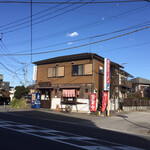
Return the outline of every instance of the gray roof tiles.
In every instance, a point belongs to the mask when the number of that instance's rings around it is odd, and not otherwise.
[[[139,77],[138,77],[136,78],[135,78],[129,81],[132,83],[135,84],[150,84],[150,80]]]

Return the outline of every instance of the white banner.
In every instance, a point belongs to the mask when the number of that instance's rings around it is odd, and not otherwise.
[[[110,87],[110,60],[106,58],[104,60],[104,91],[109,91]]]
[[[33,80],[36,81],[37,77],[37,66],[34,66],[33,69]]]

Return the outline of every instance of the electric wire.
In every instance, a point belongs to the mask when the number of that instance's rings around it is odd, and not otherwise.
[[[81,4],[81,5],[66,11],[62,13],[56,15],[49,18],[44,19],[40,21],[34,23],[31,25],[36,25],[40,23],[42,23],[46,21],[48,21],[57,17],[63,15],[72,11],[79,8],[84,6],[85,5],[87,4]],[[24,29],[28,27],[30,27],[30,25],[26,25],[26,26],[15,29],[4,32],[2,32],[6,34],[7,33],[13,32],[19,30]],[[0,31],[4,31],[2,30],[0,30]],[[91,0],[93,1],[95,0]]]
[[[11,22],[7,24],[1,25],[0,28],[2,28],[8,26],[12,24],[16,24],[15,23],[23,21],[27,19],[30,19],[31,16],[26,16],[28,17],[25,17],[21,19]],[[57,4],[59,5],[54,6],[39,12],[32,15],[32,17],[33,17],[40,14],[55,8],[61,5],[62,4]],[[69,1],[70,1],[71,0],[69,0]]]
[[[36,18],[33,19],[33,21],[40,19],[43,17],[45,17],[53,14],[60,11],[72,6],[73,4],[70,5],[65,7],[64,7],[55,11],[49,13],[42,16],[40,16]],[[31,20],[20,23],[16,25],[11,26],[3,29],[0,29],[0,31],[8,30],[9,29],[14,28],[19,26],[24,25],[31,22],[29,21]],[[31,16],[30,14],[30,18],[34,16],[33,15]],[[14,21],[13,25],[15,23]],[[83,0],[79,0],[81,1]],[[59,6],[58,4],[57,6]],[[52,8],[54,8],[53,6]],[[38,14],[40,14],[39,12]],[[17,20],[16,22],[18,22]],[[55,5],[55,7],[56,7],[56,6]],[[22,20],[22,19],[21,18],[21,20]],[[10,23],[9,22],[9,24],[10,24]],[[3,27],[4,27],[4,26],[3,25]]]
[[[51,45],[37,48],[34,48],[33,51],[41,49],[53,47],[63,45],[68,43],[72,43],[86,40],[91,39],[97,38],[112,34],[128,30],[136,28],[143,27],[149,25],[150,25],[150,22],[150,21],[146,21],[146,22],[135,25],[130,27],[118,30],[117,30],[110,32],[102,34],[92,36],[76,40],[68,41],[64,42]],[[29,50],[24,50],[26,51],[17,52],[20,53],[26,52]],[[145,23],[149,23],[149,24],[145,24]]]
[[[79,3],[75,2],[55,2],[57,1],[53,2],[55,1],[51,2],[53,1],[49,2],[44,2],[34,1],[33,4],[92,4],[107,3],[118,3],[119,1],[119,3],[134,2],[149,2],[149,0],[124,0],[120,1],[122,0],[119,0],[115,1],[102,1],[88,2],[90,1],[78,2]],[[0,1],[0,3],[16,3],[25,4],[29,4],[32,2],[24,1]]]
[[[84,47],[90,45],[96,44],[102,42],[103,42],[114,39],[127,35],[138,32],[143,30],[148,29],[150,28],[150,26],[146,26],[148,27],[145,27],[135,30],[125,33],[115,36],[101,40],[90,43],[79,45],[73,47],[61,49],[49,51],[40,52],[36,53],[32,53],[32,55],[46,54],[49,53],[62,51],[69,50],[77,48]],[[11,56],[15,55],[18,56],[31,55],[30,53],[25,53],[27,54],[11,54]],[[1,55],[7,55],[5,54],[0,54]]]
[[[134,13],[139,10],[150,6],[150,5],[144,5],[146,6],[139,7],[135,9],[132,9],[132,10],[121,13],[118,15],[113,16],[108,18],[104,20],[99,21],[99,20],[96,21],[92,23],[88,24],[87,24],[70,29],[72,30],[81,30],[86,29],[92,26],[95,26],[99,24],[102,24],[106,22],[111,21],[119,17],[122,17],[124,14],[126,16],[132,14],[130,13]],[[67,32],[71,30],[69,29],[70,30],[65,30],[61,32],[57,33],[56,33],[53,35],[43,37],[39,38],[38,38],[35,40],[34,39],[34,43],[36,41],[43,40],[46,38],[55,37],[62,35],[62,34]]]

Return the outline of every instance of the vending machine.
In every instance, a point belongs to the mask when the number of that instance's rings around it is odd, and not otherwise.
[[[32,93],[31,107],[32,108],[34,108],[39,109],[40,107],[40,93]]]

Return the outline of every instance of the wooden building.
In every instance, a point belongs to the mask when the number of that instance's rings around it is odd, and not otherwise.
[[[36,88],[41,94],[41,107],[47,108],[56,109],[57,106],[61,107],[65,107],[65,105],[69,104],[73,106],[72,110],[83,111],[89,111],[89,97],[90,93],[97,93],[97,97],[98,105],[99,107],[101,104],[102,99],[103,83],[103,78],[104,58],[94,53],[83,53],[81,54],[71,55],[52,58],[40,61],[34,62],[35,65],[37,65],[37,73]],[[112,62],[110,64],[111,71],[111,75],[113,76],[113,72],[117,73],[119,69],[123,67],[116,63]],[[115,82],[111,84],[112,88],[114,83],[116,87],[118,83],[119,82],[117,78],[115,78]]]

